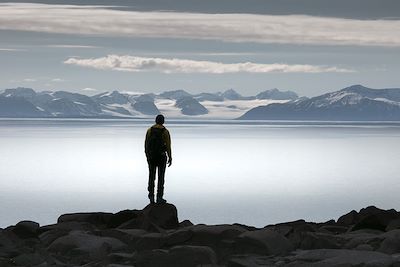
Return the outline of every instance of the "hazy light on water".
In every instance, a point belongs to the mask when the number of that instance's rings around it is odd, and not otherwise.
[[[231,223],[236,222],[262,226],[269,223],[302,218],[313,220],[327,220],[350,210],[373,204],[386,208],[399,208],[400,202],[395,193],[399,190],[398,178],[400,153],[400,127],[379,127],[274,125],[179,124],[167,125],[173,138],[173,166],[167,170],[165,198],[178,206],[180,219],[189,219],[194,222],[217,223]],[[10,123],[2,121],[0,125],[0,160],[2,164],[0,171],[1,200],[0,225],[4,226],[25,219],[38,220],[42,223],[53,223],[60,213],[82,211],[116,211],[128,208],[141,208],[147,204],[147,165],[144,155],[143,141],[146,129],[152,123],[118,122],[86,122]]]

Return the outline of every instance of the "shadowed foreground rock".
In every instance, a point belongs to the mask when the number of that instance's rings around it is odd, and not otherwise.
[[[170,204],[152,204],[141,210],[126,210],[116,213],[84,213],[66,214],[59,217],[57,224],[43,226],[31,221],[23,221],[15,225],[0,230],[0,267],[15,266],[33,266],[37,267],[56,266],[70,267],[75,266],[95,267],[100,266],[116,267],[131,266],[145,267],[202,266],[226,266],[231,267],[254,266],[342,266],[396,267],[400,265],[400,213],[394,210],[383,210],[372,206],[343,215],[337,221],[331,220],[324,223],[317,223],[300,220],[257,228],[238,224],[230,225],[193,225],[188,219],[179,223],[176,206]]]

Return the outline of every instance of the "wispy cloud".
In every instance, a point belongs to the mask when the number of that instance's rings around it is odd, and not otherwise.
[[[65,82],[65,80],[60,78],[55,78],[51,79],[51,82]]]
[[[0,48],[0,51],[11,52],[16,52],[27,51],[24,49],[9,48],[8,48]]]
[[[114,10],[96,6],[30,4],[26,3],[2,3],[0,7],[0,29],[73,34],[137,37],[144,38],[149,37],[218,40],[229,42],[283,43],[298,44],[385,46],[400,46],[400,37],[398,33],[400,28],[400,20],[362,20],[294,15],[267,15],[245,14],[213,14],[170,12],[143,12]]]
[[[98,46],[84,45],[78,45],[62,44],[56,44],[54,45],[47,45],[44,47],[57,48],[79,48],[88,49],[99,48]]]
[[[82,91],[91,92],[99,91],[97,89],[88,87],[87,88],[83,88]]]
[[[78,58],[70,58],[63,62],[67,64],[98,69],[134,72],[142,72],[151,71],[165,73],[210,73],[214,74],[233,73],[292,73],[296,72],[301,73],[343,72],[353,72],[350,70],[336,67],[294,64],[282,64],[278,63],[270,64],[264,64],[248,62],[238,63],[226,63],[207,61],[198,61],[194,60],[171,58],[173,59],[163,58],[137,57],[126,55],[121,56],[117,55],[109,55],[105,57],[84,59]]]
[[[25,82],[36,82],[37,80],[38,79],[30,78],[26,78],[22,80]]]

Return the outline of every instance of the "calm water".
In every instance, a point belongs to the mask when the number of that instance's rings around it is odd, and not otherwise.
[[[337,217],[346,212],[373,204],[383,208],[400,208],[399,162],[400,158],[400,124],[360,123],[335,124],[291,123],[247,123],[174,121],[166,124],[172,134],[173,166],[167,169],[165,198],[177,206],[180,220],[188,219],[195,223],[206,223],[211,224],[235,222],[258,226],[302,218],[309,220],[322,221]],[[69,120],[0,120],[0,228],[28,218],[44,224],[54,223],[60,214],[69,212],[94,211],[117,211],[129,208],[143,208],[147,203],[147,169],[143,146],[145,132],[151,121]]]

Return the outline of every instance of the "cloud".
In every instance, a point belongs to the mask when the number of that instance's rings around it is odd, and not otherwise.
[[[26,51],[25,49],[21,49],[9,48],[0,48],[0,51],[11,52],[17,52]]]
[[[98,46],[84,45],[71,45],[65,44],[61,44],[59,45],[47,45],[44,47],[57,48],[81,48],[88,49],[99,48]]]
[[[193,39],[204,40],[218,40],[228,42],[242,42],[296,44],[331,45],[382,46],[400,46],[400,36],[398,32],[400,28],[400,20],[363,20],[308,16],[304,15],[268,15],[246,14],[214,14],[171,12],[144,12],[108,9],[106,7],[69,5],[54,5],[23,3],[2,3],[0,7],[0,29],[71,34],[133,37],[144,38],[148,37]]]
[[[213,74],[234,73],[242,72],[247,73],[310,73],[335,72],[352,72],[352,70],[334,67],[294,64],[283,64],[279,63],[269,64],[264,64],[248,62],[238,63],[225,63],[209,61],[198,61],[194,60],[171,58],[173,59],[161,58],[139,57],[125,55],[121,56],[117,55],[109,55],[105,57],[84,59],[76,58],[70,58],[64,61],[65,64],[75,65],[79,66],[105,70],[110,70],[134,72],[145,72],[149,71],[165,73],[209,73]]]
[[[22,80],[25,82],[36,82],[37,80],[38,79],[30,78],[26,78]]]
[[[97,91],[99,91],[97,89],[88,87],[87,88],[83,88],[82,91],[92,92]]]
[[[65,80],[60,78],[55,78],[51,79],[51,82],[65,82]]]

